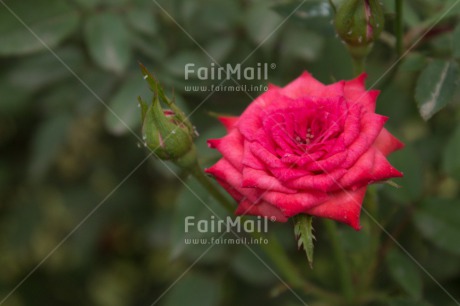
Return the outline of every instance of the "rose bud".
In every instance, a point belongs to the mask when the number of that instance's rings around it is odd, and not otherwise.
[[[148,71],[141,65],[144,74],[144,78],[148,81],[151,89],[154,93],[154,98],[150,106],[139,97],[138,99],[142,112],[142,132],[145,145],[157,155],[160,159],[173,161],[180,166],[185,167],[191,166],[195,162],[196,158],[195,148],[193,142],[193,136],[195,133],[191,124],[180,109],[165,95],[162,88]],[[172,109],[162,109],[161,102],[163,102]]]
[[[361,59],[367,56],[372,47],[372,43],[379,37],[384,25],[384,16],[382,7],[378,0],[345,0],[338,10],[334,22],[336,30],[339,36],[348,47],[353,57],[356,58]]]
[[[263,216],[283,222],[294,216],[303,214],[336,220],[347,224],[356,229],[360,229],[360,214],[363,201],[368,185],[395,177],[401,177],[402,173],[393,167],[387,160],[387,155],[403,147],[402,143],[383,127],[388,118],[374,112],[379,91],[365,89],[365,73],[352,80],[340,81],[330,85],[322,84],[306,72],[285,87],[270,86],[268,90],[253,101],[239,117],[220,117],[227,130],[227,135],[219,139],[208,139],[209,146],[218,150],[223,157],[208,170],[238,203],[235,214]]]
[[[147,147],[151,149],[160,158],[166,160],[175,160],[189,152],[192,146],[192,138],[187,127],[179,122],[171,110],[163,110],[157,98],[148,108],[144,101],[140,100],[141,105],[143,108],[147,107],[144,119],[143,118],[142,128],[143,138]]]

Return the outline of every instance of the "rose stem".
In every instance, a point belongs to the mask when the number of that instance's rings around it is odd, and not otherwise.
[[[324,224],[327,232],[330,239],[332,248],[337,262],[340,273],[340,278],[342,290],[347,301],[351,306],[353,301],[354,295],[352,283],[352,279],[348,264],[346,259],[346,255],[343,248],[340,243],[338,236],[338,230],[335,221],[328,220],[324,220]]]
[[[398,57],[402,56],[404,51],[403,36],[403,0],[395,0],[396,16],[395,30],[396,42],[396,49]]]
[[[355,76],[358,76],[365,71],[365,58],[358,58],[352,57],[352,60],[353,68]]]
[[[220,191],[220,190],[205,174],[198,163],[189,171],[205,189],[228,210],[232,212],[234,209],[234,203]]]
[[[332,293],[317,287],[304,279],[299,272],[299,269],[294,266],[287,256],[275,235],[271,234],[267,239],[269,244],[259,244],[263,250],[277,267],[287,281],[289,285],[297,288],[301,288],[307,292],[328,300],[337,301],[339,298]],[[189,171],[205,189],[229,211],[233,213],[235,206],[228,198],[204,173],[198,163]],[[254,232],[250,234],[257,239],[263,237],[262,233]],[[246,219],[243,215],[242,220]]]

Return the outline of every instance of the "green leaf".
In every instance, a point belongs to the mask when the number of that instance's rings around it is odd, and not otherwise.
[[[386,255],[386,263],[393,280],[397,283],[411,296],[418,299],[422,296],[422,285],[423,285],[419,269],[406,254],[401,253],[399,250],[393,249]]]
[[[457,221],[460,220],[460,202],[456,201],[436,198],[433,198],[423,201],[415,213],[415,224],[423,236],[441,249],[460,255],[460,245],[458,242],[458,237],[460,237],[460,223]]]
[[[459,159],[460,153],[460,124],[456,129],[454,133],[447,144],[444,151],[442,163],[442,167],[444,172],[450,175],[455,179],[460,180],[460,157]]]
[[[188,273],[174,286],[166,296],[162,304],[164,306],[172,306],[183,305],[185,301],[188,306],[214,306],[219,305],[220,298],[222,291],[221,283],[213,279],[193,273]]]
[[[433,115],[446,106],[453,96],[455,90],[458,73],[457,65],[455,62],[435,59],[423,70],[417,82],[415,97],[419,108],[420,113],[423,119],[426,120],[430,119]]]
[[[140,125],[141,119],[139,113],[137,98],[139,96],[149,97],[149,93],[148,89],[141,77],[131,77],[125,81],[125,82],[116,92],[108,104],[112,111],[106,110],[104,121],[106,128],[112,133],[116,135],[122,135],[130,131],[130,130],[136,132],[137,127]]]
[[[301,214],[294,217],[295,223],[294,231],[296,237],[298,241],[298,246],[299,250],[303,245],[303,248],[306,253],[308,262],[311,268],[313,268],[313,255],[314,247],[313,240],[316,238],[313,234],[313,230],[312,221],[313,217],[308,215]]]
[[[43,50],[47,47],[52,48],[56,47],[59,43],[75,31],[78,25],[79,15],[67,1],[55,0],[44,0],[40,1],[26,0],[17,1],[15,0],[5,0],[0,7],[0,36],[2,40],[0,44],[0,56],[21,55],[35,52]]]
[[[89,52],[93,60],[103,68],[118,73],[123,72],[131,61],[132,54],[129,36],[129,32],[124,23],[121,17],[113,13],[106,13],[94,15],[86,20],[84,27],[84,35]]]

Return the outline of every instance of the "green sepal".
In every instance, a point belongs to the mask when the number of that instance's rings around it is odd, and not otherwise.
[[[295,226],[294,229],[295,237],[296,235],[298,249],[303,248],[306,254],[307,258],[310,268],[313,268],[314,246],[313,240],[315,239],[313,232],[313,227],[312,223],[313,217],[305,214],[301,214],[294,217]]]

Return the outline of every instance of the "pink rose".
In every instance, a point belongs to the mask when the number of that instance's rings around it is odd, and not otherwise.
[[[222,138],[208,140],[209,147],[218,149],[223,156],[218,162],[206,171],[214,176],[239,204],[235,214],[275,217],[277,221],[284,222],[293,215],[304,214],[333,219],[347,224],[358,230],[360,212],[367,185],[379,181],[403,175],[385,159],[388,154],[403,147],[402,143],[383,127],[388,118],[375,113],[375,106],[379,91],[365,89],[365,73],[351,81],[340,81],[330,85],[325,85],[316,80],[309,73],[305,73],[283,88],[271,85],[268,90],[253,101],[240,117],[219,117],[229,133]]]

